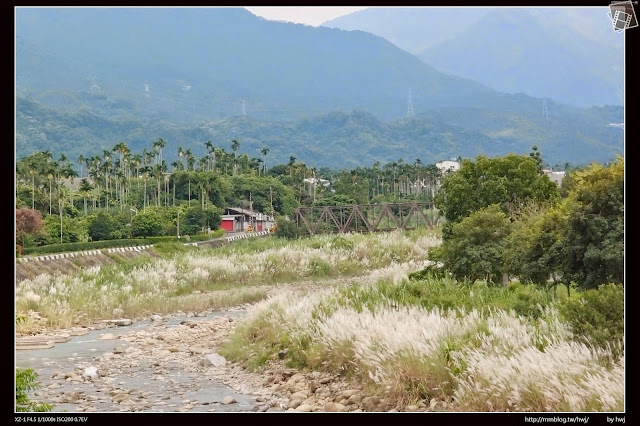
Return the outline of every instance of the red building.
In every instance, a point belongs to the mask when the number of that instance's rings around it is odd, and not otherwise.
[[[270,230],[275,222],[273,217],[259,212],[253,212],[249,210],[240,208],[227,207],[221,217],[221,228],[228,232],[247,232],[250,226],[253,231],[257,232]]]

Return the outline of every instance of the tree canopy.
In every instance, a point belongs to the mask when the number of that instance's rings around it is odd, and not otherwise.
[[[463,160],[460,170],[454,173],[447,174],[443,177],[441,188],[435,198],[435,204],[449,222],[458,222],[472,213],[493,204],[498,204],[505,213],[512,211],[529,200],[543,201],[558,198],[558,190],[555,184],[538,169],[538,164],[534,158],[527,156],[510,154],[503,157],[490,158],[485,156],[478,156],[476,160]]]
[[[576,282],[582,288],[594,288],[605,283],[624,283],[624,158],[618,157],[615,162],[607,166],[594,164],[582,171],[576,171],[574,177],[576,185],[565,200],[569,204],[570,213],[564,248],[565,257],[563,266],[564,280]]]
[[[510,158],[490,159],[479,157],[477,162],[465,161],[460,171],[445,177],[442,189],[435,198],[451,222],[445,230],[443,244],[430,255],[430,259],[441,261],[446,269],[459,279],[473,279],[485,276],[488,281],[500,271],[518,276],[521,280],[543,285],[562,282],[569,288],[572,283],[585,290],[609,283],[624,284],[624,159],[619,157],[609,165],[593,164],[582,170],[572,170],[569,177],[571,183],[567,188],[566,197],[559,199],[557,190],[546,177],[536,172],[535,158],[508,156]],[[491,207],[481,207],[491,201]]]
[[[25,238],[29,235],[35,235],[43,226],[42,214],[37,210],[24,207],[16,210],[16,239],[18,243],[24,246]]]
[[[499,205],[495,204],[477,211],[453,225],[450,237],[430,253],[430,259],[442,262],[445,269],[451,272],[456,279],[474,281],[481,278],[494,283],[502,277],[503,269],[503,259],[506,238],[511,230],[509,218],[501,209]]]

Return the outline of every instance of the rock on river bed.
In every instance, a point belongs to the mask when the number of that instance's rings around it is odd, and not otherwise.
[[[78,334],[47,349],[16,350],[16,367],[35,369],[41,388],[30,393],[30,400],[55,404],[54,411],[79,412],[149,411],[164,412],[255,411],[271,403],[270,396],[259,390],[255,391],[233,380],[241,368],[230,364],[214,351],[228,335],[239,318],[245,314],[243,310],[230,310],[192,316],[154,316],[148,321],[125,326],[113,326],[102,329],[73,333]],[[224,383],[234,383],[238,389]]]
[[[228,336],[246,311],[241,308],[224,311],[216,311],[196,316],[183,314],[179,315],[154,316],[145,321],[124,326],[115,326],[78,332],[66,339],[60,339],[49,349],[16,350],[16,368],[32,368],[36,371],[41,388],[28,394],[32,401],[54,404],[54,412],[206,412],[337,411],[341,412],[374,411],[396,411],[381,397],[365,397],[360,389],[353,389],[340,377],[318,372],[302,373],[294,369],[284,368],[279,360],[275,360],[267,371],[260,373],[251,373],[240,366],[229,362],[217,353],[217,349]],[[409,406],[402,411],[425,411],[425,406]]]

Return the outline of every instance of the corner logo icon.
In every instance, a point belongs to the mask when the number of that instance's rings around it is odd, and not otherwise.
[[[633,1],[619,1],[617,2],[613,2],[609,7],[610,11],[608,14],[612,22],[614,30],[619,33],[627,29],[638,27],[638,23],[632,2]],[[639,3],[636,0],[635,4]]]

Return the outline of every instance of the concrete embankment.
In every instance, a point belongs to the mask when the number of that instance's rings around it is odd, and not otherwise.
[[[33,256],[27,256],[16,258],[15,269],[15,285],[26,279],[33,279],[42,274],[52,274],[56,273],[69,274],[81,269],[112,264],[119,261],[131,259],[143,254],[158,256],[152,249],[152,245],[114,248]],[[270,235],[267,231],[248,234],[232,234],[212,240],[199,242],[185,243],[201,249],[206,249],[249,238]]]
[[[144,246],[129,247],[54,254],[16,258],[16,284],[26,279],[33,279],[39,275],[56,273],[69,274],[81,269],[112,264],[120,260],[126,260],[139,256],[140,254],[147,253],[153,256],[153,251],[149,249],[152,245]]]

